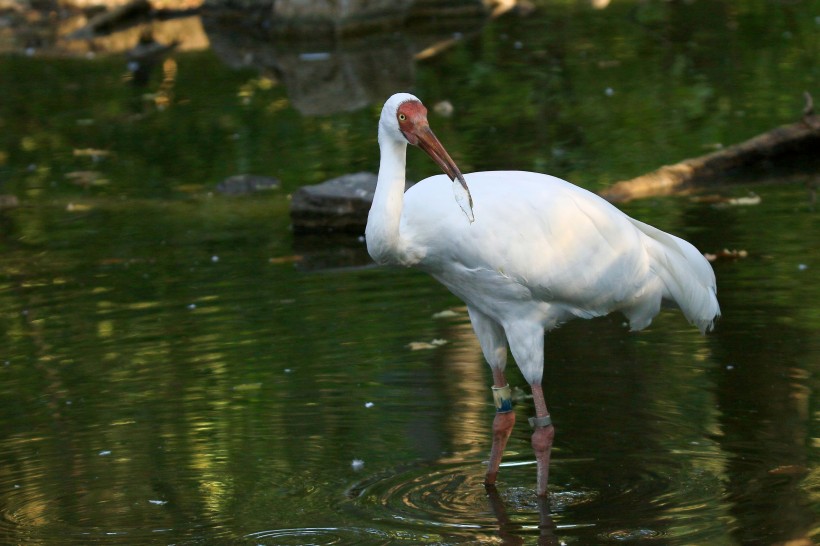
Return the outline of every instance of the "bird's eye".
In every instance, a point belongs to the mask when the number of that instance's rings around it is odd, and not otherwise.
[[[406,119],[406,115],[402,113],[401,112],[398,116],[398,119],[401,121],[405,121]]]

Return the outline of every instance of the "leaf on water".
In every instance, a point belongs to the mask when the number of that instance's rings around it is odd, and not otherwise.
[[[455,312],[449,309],[433,314],[432,317],[433,319],[450,318],[458,316],[459,315]]]
[[[435,339],[429,342],[420,342],[418,341],[409,343],[406,347],[413,351],[420,350],[429,350],[447,344],[447,340],[441,339]]]
[[[269,259],[269,263],[274,264],[282,264],[300,262],[304,257],[300,255],[293,255],[291,256],[273,257]]]
[[[90,148],[86,148],[82,149],[73,149],[73,155],[78,157],[82,156],[86,156],[91,157],[95,159],[102,157],[108,156],[111,152],[107,150],[98,149]]]
[[[262,384],[260,381],[256,383],[248,383],[236,385],[233,388],[234,391],[250,391],[257,390],[261,388]]]
[[[715,253],[704,253],[704,257],[710,262],[713,262],[719,259],[733,259],[733,260],[745,258],[748,256],[748,252],[745,250],[734,250],[724,249]]]
[[[203,191],[205,187],[203,184],[190,183],[192,184],[180,184],[173,187],[173,190],[178,192],[185,193],[199,193]]]
[[[458,176],[453,182],[453,188],[455,199],[467,217],[470,223],[474,223],[473,202],[469,189],[465,181],[462,176]]]
[[[769,470],[768,473],[771,475],[788,475],[793,476],[802,475],[808,473],[807,467],[800,465],[781,465]]]
[[[74,171],[66,173],[65,176],[71,183],[84,187],[93,186],[99,186],[108,184],[109,180],[103,178],[99,172],[95,171],[83,170],[85,171]]]
[[[72,203],[68,203],[66,207],[66,211],[71,212],[86,212],[92,209],[92,206],[87,204]]]
[[[727,201],[727,205],[738,206],[742,206],[757,205],[761,203],[761,197],[755,194],[751,194],[746,197],[732,198]]]

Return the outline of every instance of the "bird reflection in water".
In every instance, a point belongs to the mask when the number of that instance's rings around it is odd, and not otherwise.
[[[506,504],[499,493],[495,485],[485,483],[485,489],[491,510],[498,523],[498,535],[506,546],[517,546],[525,543],[524,537],[519,534],[523,526],[512,521],[508,515]],[[555,546],[561,544],[555,533],[555,525],[550,513],[550,507],[549,498],[545,496],[537,496],[537,506],[539,518],[539,532],[536,544],[543,546]]]

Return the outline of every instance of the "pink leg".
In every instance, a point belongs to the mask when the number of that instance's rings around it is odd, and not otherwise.
[[[551,449],[555,432],[554,427],[549,419],[549,413],[546,406],[541,385],[537,384],[531,385],[536,412],[536,417],[531,420],[531,424],[535,429],[532,436],[532,446],[534,450],[537,463],[537,495],[542,496],[547,496],[547,490]]]
[[[485,484],[490,485],[495,484],[502,456],[515,422],[515,415],[513,411],[506,411],[502,413],[496,413],[493,423],[493,441],[489,461],[488,468],[485,479]],[[493,368],[494,383],[495,387],[505,387],[507,384],[502,371]]]
[[[493,440],[488,468],[484,484],[491,485],[495,484],[502,456],[515,422],[515,415],[512,411],[505,413],[497,413],[493,422]]]

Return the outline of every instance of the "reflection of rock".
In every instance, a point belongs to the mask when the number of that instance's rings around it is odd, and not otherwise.
[[[367,252],[364,242],[356,237],[352,237],[348,234],[301,234],[293,239],[293,252],[300,257],[294,266],[300,271],[321,271],[354,268],[360,268],[375,265]]]
[[[376,185],[377,177],[374,173],[362,172],[338,177],[317,185],[302,187],[293,194],[290,207],[290,211],[294,232],[328,232],[337,231],[363,234]]]
[[[280,188],[280,182],[278,179],[271,177],[247,174],[241,174],[229,177],[219,183],[216,187],[217,192],[228,195],[242,195],[260,191],[275,189]]]
[[[413,88],[415,59],[432,51],[439,51],[465,35],[478,30],[487,18],[481,1],[444,2],[416,0],[408,9],[397,9],[402,3],[391,3],[394,10],[381,16],[397,18],[389,27],[394,32],[384,33],[385,24],[351,31],[351,23],[356,17],[338,7],[324,6],[328,11],[327,17],[312,20],[311,33],[300,34],[300,40],[289,40],[277,29],[286,24],[276,19],[275,12],[281,7],[277,1],[273,19],[267,19],[262,11],[256,10],[241,17],[227,9],[204,12],[203,22],[214,52],[228,65],[234,67],[253,67],[265,74],[273,74],[285,85],[291,104],[304,115],[325,115],[342,111],[350,111],[383,101],[388,95]],[[331,17],[331,12],[337,12],[338,17]],[[295,11],[295,1],[289,6]]]
[[[267,29],[275,36],[288,36],[311,40],[323,37],[328,38],[358,35],[402,29],[409,23],[420,21],[435,25],[442,23],[446,25],[457,19],[487,17],[490,8],[500,0],[274,0],[205,0],[204,7],[208,12],[234,12],[220,15],[239,20],[245,25],[256,26]]]
[[[328,52],[294,51],[283,52],[277,59],[278,72],[294,107],[305,115],[320,115],[363,108],[372,103],[380,101],[396,92],[410,88],[414,81],[414,66],[412,48],[399,36],[382,36],[359,41],[351,48]]]
[[[203,21],[214,52],[227,64],[235,68],[251,66],[265,74],[274,74],[285,86],[292,105],[304,115],[323,115],[362,108],[372,103],[380,102],[393,93],[411,88],[414,81],[414,47],[402,34],[363,37],[340,42],[317,40],[304,44],[293,44],[271,41],[268,37],[225,25],[225,21],[217,21],[206,16]]]
[[[374,28],[384,28],[401,26],[407,10],[414,2],[413,0],[349,0],[342,2],[331,0],[316,0],[312,1],[296,0],[276,0],[273,7],[272,19],[274,33],[282,35],[298,35],[313,36],[326,33],[337,34],[362,33]]]

